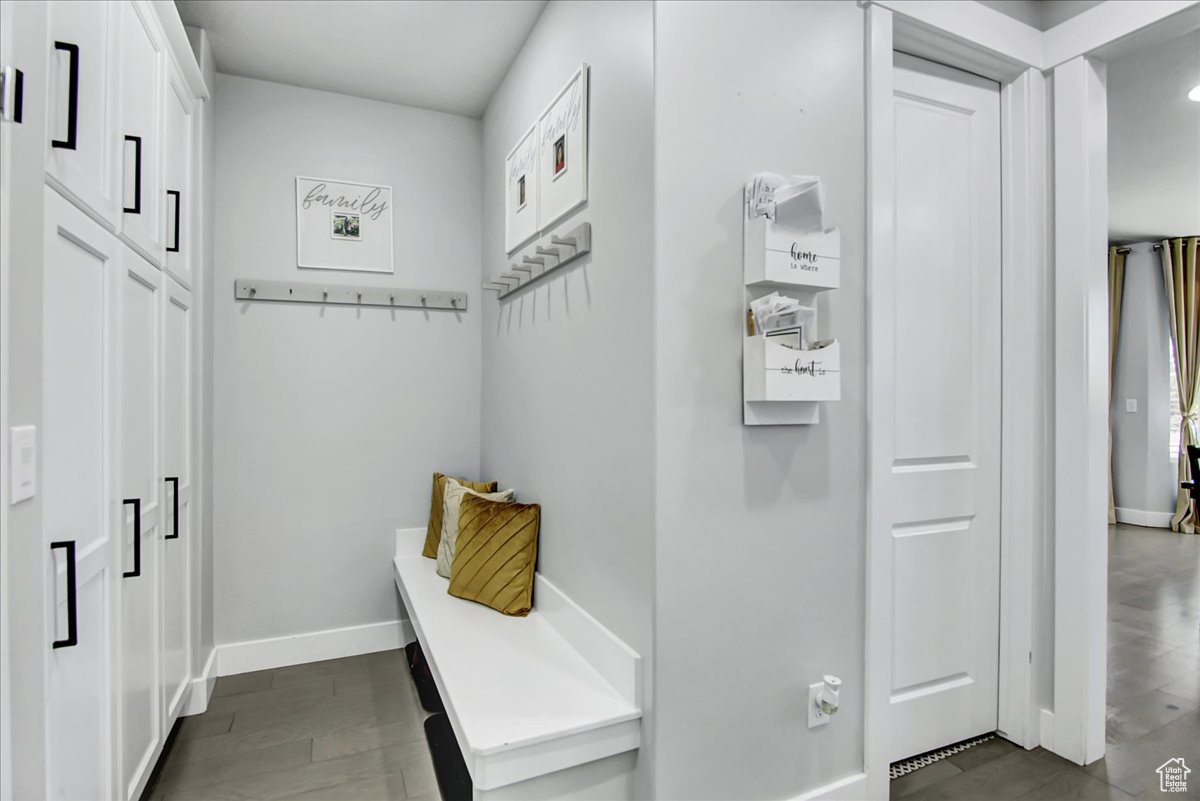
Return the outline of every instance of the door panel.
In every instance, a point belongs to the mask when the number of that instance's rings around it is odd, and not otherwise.
[[[163,621],[162,666],[165,730],[175,719],[189,682],[189,609],[188,586],[191,533],[189,528],[192,488],[190,468],[191,460],[191,294],[167,277],[164,297],[163,414],[163,566],[162,599]]]
[[[46,229],[44,262],[42,488],[50,619],[47,626],[46,737],[47,792],[50,799],[99,799],[112,797],[111,738],[110,602],[112,584],[110,534],[116,518],[111,498],[112,444],[106,436],[112,417],[112,360],[109,348],[119,251],[115,238],[49,188],[45,189]],[[51,542],[74,542],[76,644],[55,648],[50,643],[68,638],[68,561],[63,550],[50,551]]]
[[[192,255],[194,251],[189,222],[195,198],[191,183],[193,103],[180,77],[171,68],[165,94],[165,145],[166,157],[164,161],[166,242],[165,267],[184,287],[190,287],[192,280]]]
[[[160,374],[159,370],[161,274],[131,249],[122,248],[120,337],[121,379],[120,383],[122,540],[120,552],[121,578],[121,662],[122,788],[126,798],[136,798],[152,766],[152,758],[160,742],[159,621],[161,490],[159,455]]]
[[[117,147],[118,111],[115,88],[118,52],[118,4],[111,2],[72,2],[53,0],[48,5],[48,77],[46,167],[48,175],[79,202],[92,209],[115,227],[120,213],[117,174]],[[71,87],[72,67],[76,78],[75,91]],[[75,110],[74,125],[70,113],[73,99]]]
[[[162,183],[162,133],[161,104],[164,55],[150,14],[140,3],[124,1],[119,4],[121,11],[121,50],[120,69],[122,181],[123,210],[121,232],[128,242],[157,266],[164,262],[164,213],[165,199]]]
[[[896,228],[894,436],[892,458],[893,673],[891,691],[892,760],[900,759],[996,729],[998,703],[1000,430],[1000,150],[999,87],[991,81],[897,53],[895,64]]]

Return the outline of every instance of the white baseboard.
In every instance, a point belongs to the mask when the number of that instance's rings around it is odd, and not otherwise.
[[[1121,508],[1117,507],[1115,511],[1117,522],[1146,527],[1163,528],[1169,529],[1173,512],[1159,512]]]
[[[200,674],[192,680],[189,698],[179,715],[186,716],[200,714],[206,711],[214,688],[217,676],[215,670],[217,654],[217,650],[215,646],[210,653]]]
[[[407,643],[415,639],[410,621],[405,619],[313,632],[289,636],[217,645],[216,676],[224,676],[401,648]]]
[[[836,800],[849,801],[865,797],[867,777],[865,773],[857,773],[822,786],[813,789],[791,799],[789,801],[832,801]]]

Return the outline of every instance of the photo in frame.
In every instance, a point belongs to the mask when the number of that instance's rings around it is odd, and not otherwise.
[[[384,185],[296,176],[297,264],[300,268],[393,273],[393,257],[392,188]]]
[[[588,64],[582,64],[542,114],[538,120],[539,229],[544,230],[585,202],[588,196]]]
[[[505,162],[505,239],[506,253],[511,253],[538,232],[537,128],[533,125],[507,155]]]

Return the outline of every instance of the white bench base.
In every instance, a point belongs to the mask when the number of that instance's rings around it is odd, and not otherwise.
[[[536,578],[533,611],[525,618],[508,617],[483,606],[448,595],[448,580],[436,575],[434,561],[420,556],[426,529],[398,530],[394,570],[397,587],[436,684],[474,786],[476,799],[630,799],[641,729],[641,669],[639,656],[542,576]]]

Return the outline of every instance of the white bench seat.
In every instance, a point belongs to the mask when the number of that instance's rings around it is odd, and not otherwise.
[[[640,745],[639,667],[637,655],[540,576],[535,587],[535,609],[525,618],[508,617],[484,606],[448,595],[448,581],[435,573],[435,561],[420,555],[425,529],[397,531],[397,554],[394,560],[395,579],[415,633],[422,646],[477,793],[500,788],[636,750]],[[570,795],[568,786],[561,787],[563,797]]]

